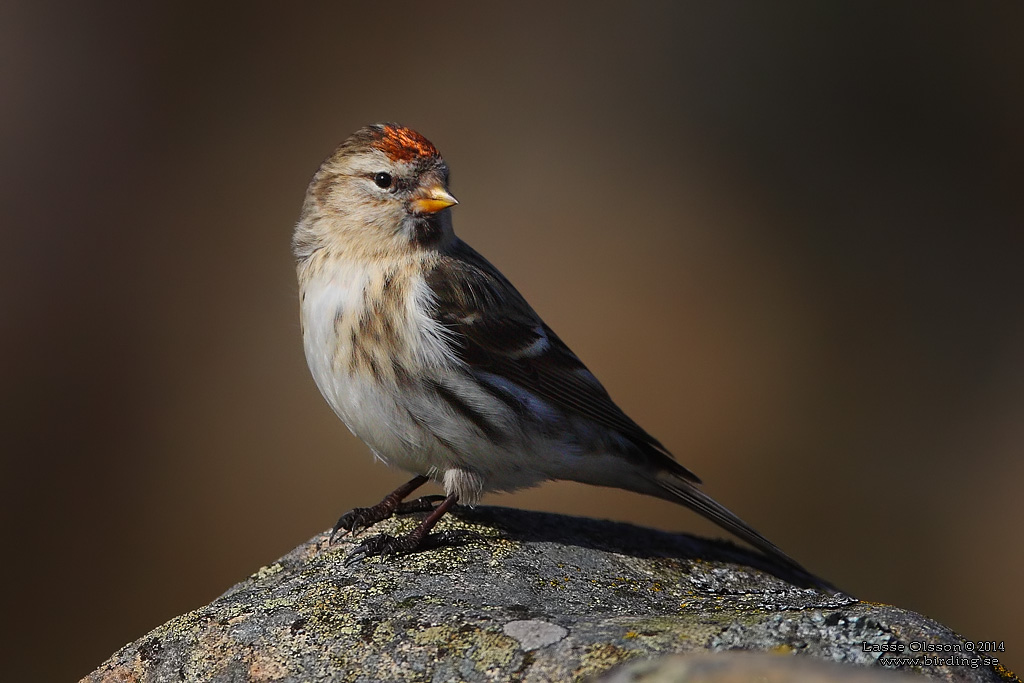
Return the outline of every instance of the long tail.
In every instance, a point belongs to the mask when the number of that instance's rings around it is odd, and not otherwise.
[[[779,548],[729,510],[699,489],[692,483],[670,472],[660,472],[654,480],[664,493],[663,498],[690,508],[779,562],[809,585],[834,594],[839,591],[835,587],[811,573]]]

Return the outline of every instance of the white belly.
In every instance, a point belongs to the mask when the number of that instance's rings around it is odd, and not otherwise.
[[[381,310],[368,307],[366,290],[374,301],[384,277],[356,265],[336,264],[332,269],[321,269],[303,285],[301,309],[305,354],[312,374],[321,393],[354,435],[364,441],[378,458],[390,465],[443,480],[447,491],[458,493],[462,501],[472,503],[486,490],[515,490],[554,478],[573,478],[573,461],[582,454],[581,443],[572,437],[574,427],[566,422],[562,439],[546,429],[546,437],[523,422],[523,418],[479,386],[444,342],[445,330],[427,314],[431,294],[415,270],[396,285],[397,275],[390,279],[405,295],[391,313],[389,343],[374,345],[359,322],[368,316],[382,317]],[[487,418],[502,438],[490,438],[440,397],[430,383],[440,382]],[[538,404],[531,412],[546,413]]]
[[[440,341],[417,327],[415,297],[422,284],[410,280],[403,283],[410,295],[390,317],[394,334],[389,344],[373,344],[371,338],[360,333],[360,320],[376,313],[367,309],[365,292],[383,287],[383,277],[357,265],[337,263],[333,268],[323,269],[303,287],[301,309],[305,355],[315,382],[328,403],[354,434],[368,444],[376,455],[390,464],[418,473],[425,473],[430,467],[430,455],[424,452],[423,436],[403,409],[398,398],[399,380],[395,372],[395,362],[413,366],[425,363],[435,365],[447,362]]]

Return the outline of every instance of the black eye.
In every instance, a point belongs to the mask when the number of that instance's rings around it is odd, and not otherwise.
[[[383,189],[391,187],[393,180],[392,176],[385,172],[379,172],[374,175],[374,181],[377,186]]]

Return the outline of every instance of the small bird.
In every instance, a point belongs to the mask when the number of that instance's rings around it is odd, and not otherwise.
[[[392,122],[364,127],[345,140],[321,166],[310,183],[293,238],[301,300],[301,323],[306,359],[319,390],[342,421],[382,461],[416,476],[373,507],[353,509],[339,520],[334,534],[365,528],[392,515],[408,495],[432,478],[443,486],[446,496],[414,531],[400,538],[382,535],[369,538],[356,550],[359,556],[405,553],[419,548],[433,526],[457,500],[473,506],[485,492],[516,490],[550,480],[567,480],[634,491],[686,505],[802,576],[814,577],[754,529],[699,489],[700,480],[618,407],[594,375],[536,313],[500,271],[454,234],[450,208],[458,203],[449,190],[449,169],[436,148],[421,134]]]

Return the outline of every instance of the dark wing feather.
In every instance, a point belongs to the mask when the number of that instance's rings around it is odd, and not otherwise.
[[[465,243],[458,241],[448,253],[441,257],[428,276],[428,284],[436,297],[435,317],[451,332],[456,353],[469,367],[498,375],[524,388],[559,408],[585,417],[624,436],[660,466],[668,468],[694,483],[699,483],[699,478],[674,460],[667,449],[626,415],[612,400],[601,384],[577,357],[539,317],[509,281],[492,265]],[[548,344],[540,343],[546,337]]]

